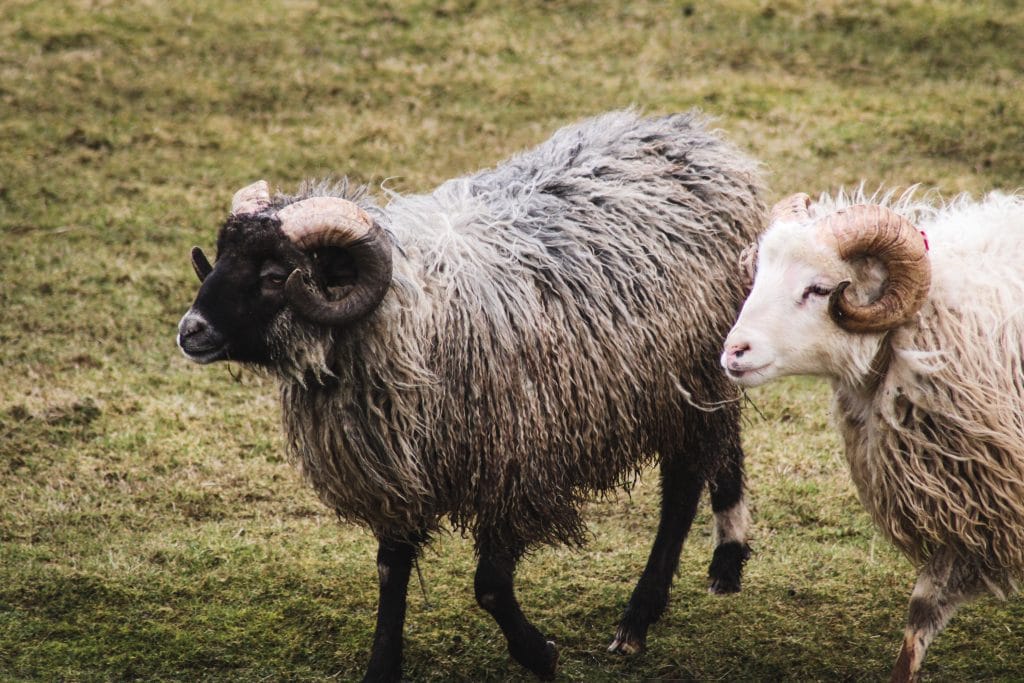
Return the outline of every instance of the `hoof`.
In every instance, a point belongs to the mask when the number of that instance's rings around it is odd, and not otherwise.
[[[621,628],[616,634],[614,639],[607,649],[611,653],[627,656],[633,656],[641,653],[645,648],[645,644],[644,639],[625,634]]]
[[[559,658],[559,652],[554,642],[550,640],[546,642],[543,655],[535,668],[531,667],[532,672],[541,680],[554,680]]]
[[[731,583],[714,580],[709,583],[708,593],[712,595],[725,595],[737,593],[741,592],[741,586],[737,583]]]
[[[522,643],[510,644],[509,651],[512,659],[527,669],[539,679],[544,680],[552,680],[555,675],[559,658],[559,652],[554,642],[540,637],[537,642],[543,644],[542,646],[534,645],[527,647],[523,647]]]
[[[741,577],[744,564],[751,554],[748,545],[737,542],[727,542],[717,547],[714,552],[712,561],[708,571],[709,579],[709,593],[716,595],[722,595],[740,592],[741,588]]]
[[[891,674],[890,683],[914,683],[919,680],[918,672],[913,670],[913,658],[912,645],[908,647],[906,638],[905,639],[894,668]]]
[[[739,576],[709,577],[708,593],[714,595],[724,595],[733,594],[741,592],[741,582]]]
[[[396,668],[380,672],[374,672],[368,671],[362,679],[362,683],[399,683],[401,680],[401,670]]]

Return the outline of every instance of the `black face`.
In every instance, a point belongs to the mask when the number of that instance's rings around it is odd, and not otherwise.
[[[215,267],[204,279],[194,303],[179,324],[178,343],[185,355],[198,363],[208,363],[220,360],[232,360],[265,365],[272,361],[271,351],[267,343],[268,328],[286,304],[284,285],[290,273],[297,267],[307,267],[308,260],[282,235],[275,220],[246,218],[241,220],[232,218],[223,227],[218,238],[218,256]]]
[[[299,251],[281,231],[279,222],[274,218],[245,216],[229,218],[218,237],[216,266],[209,270],[205,262],[195,267],[203,282],[194,303],[179,324],[178,344],[187,357],[200,363],[228,360],[265,365],[273,363],[273,350],[268,342],[271,325],[287,305],[285,283],[294,269],[303,269],[330,298],[337,298],[356,281],[356,269],[349,251],[343,248],[325,247],[309,254]]]

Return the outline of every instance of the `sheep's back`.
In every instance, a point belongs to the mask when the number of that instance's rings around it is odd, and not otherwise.
[[[658,332],[657,346],[681,342],[677,363],[692,363],[717,347],[734,318],[743,294],[735,258],[761,230],[764,215],[757,164],[707,129],[705,119],[694,113],[646,119],[626,111],[612,113],[560,130],[547,142],[492,169],[445,183],[430,195],[396,198],[386,209],[399,242],[423,271],[422,276],[442,315],[455,311],[473,316],[473,323],[487,328],[498,345],[517,349],[528,335],[582,320],[570,336],[579,343],[600,342],[599,347],[617,356],[649,349],[648,333]]]
[[[439,379],[439,403],[424,447],[440,508],[450,511],[458,526],[506,527],[527,540],[579,540],[582,530],[576,511],[582,498],[623,482],[658,451],[679,446],[687,429],[699,429],[688,401],[709,406],[736,397],[717,366],[718,348],[743,299],[736,268],[739,251],[754,239],[764,220],[756,164],[714,135],[693,114],[645,120],[623,111],[564,129],[543,145],[492,170],[450,181],[428,196],[397,198],[386,208],[393,232],[418,268],[432,307],[428,361]],[[693,454],[695,467],[712,466]]]

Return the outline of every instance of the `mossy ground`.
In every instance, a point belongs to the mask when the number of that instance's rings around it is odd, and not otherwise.
[[[633,104],[655,113],[700,106],[770,171],[771,196],[856,185],[935,186],[946,194],[1015,188],[1024,183],[1024,14],[1017,2],[690,2],[347,2],[52,2],[7,1],[0,10],[0,678],[14,680],[308,680],[357,678],[366,660],[376,599],[373,540],[363,531],[335,523],[282,456],[274,385],[267,379],[223,365],[202,368],[187,364],[174,347],[175,324],[195,293],[187,248],[211,244],[233,190],[259,177],[288,189],[303,177],[336,174],[406,192],[426,190],[447,177],[490,165],[584,115]],[[708,515],[702,511],[684,553],[669,612],[652,632],[646,654],[626,660],[603,651],[647,554],[656,520],[657,477],[650,472],[631,495],[591,505],[592,541],[583,553],[544,549],[523,564],[518,585],[525,610],[562,646],[561,675],[565,680],[877,680],[885,675],[895,654],[914,571],[877,536],[855,499],[829,419],[827,387],[797,378],[752,393],[745,434],[755,526],[743,594],[722,598],[706,595],[704,577],[711,550]],[[406,672],[414,680],[521,680],[493,623],[473,604],[471,544],[451,535],[438,540],[421,563],[425,594],[414,579],[407,627]],[[932,649],[925,669],[930,680],[1017,680],[1024,669],[1024,602],[984,600],[962,613]]]

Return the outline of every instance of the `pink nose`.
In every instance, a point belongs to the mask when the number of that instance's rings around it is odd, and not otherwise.
[[[726,355],[730,358],[739,358],[743,356],[743,354],[751,348],[749,343],[735,343],[727,345],[725,349]]]
[[[738,369],[737,366],[744,353],[750,350],[751,347],[749,343],[735,343],[726,345],[725,350],[725,355],[727,366],[731,369]]]

